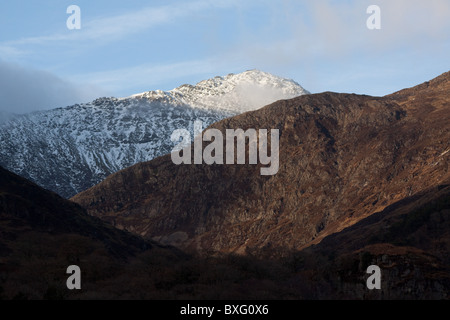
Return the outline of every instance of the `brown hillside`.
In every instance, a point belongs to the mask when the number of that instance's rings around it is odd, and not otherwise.
[[[274,248],[301,249],[317,243],[326,236],[342,230],[396,202],[436,186],[450,183],[450,174],[448,168],[450,153],[450,73],[446,73],[430,82],[383,97],[374,97],[350,94],[326,93],[303,96],[294,99],[279,101],[261,109],[221,121],[211,126],[224,132],[228,129],[280,129],[280,168],[275,176],[260,176],[259,165],[174,165],[169,155],[128,168],[110,176],[106,180],[71,199],[88,210],[90,214],[101,218],[120,228],[157,240],[205,252],[215,251],[244,253],[248,249]]]

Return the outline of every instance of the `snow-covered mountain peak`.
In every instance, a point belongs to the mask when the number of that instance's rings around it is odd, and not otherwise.
[[[257,70],[251,70],[238,74],[231,74],[202,81],[194,85],[186,84],[170,91],[157,90],[122,98],[99,98],[89,103],[77,104],[72,106],[14,116],[7,120],[5,116],[0,114],[0,165],[44,187],[66,197],[70,197],[96,184],[112,173],[130,166],[171,152],[174,144],[170,138],[173,131],[180,128],[188,128],[193,136],[193,122],[200,119],[206,127],[222,119],[262,107],[277,100],[291,98],[308,92],[294,81],[285,79]]]
[[[134,98],[145,98],[151,100],[155,100],[168,102],[180,105],[186,104],[196,108],[221,110],[239,113],[258,109],[268,104],[280,99],[286,99],[309,93],[293,80],[283,78],[258,70],[249,70],[238,74],[229,74],[225,76],[217,76],[213,78],[201,81],[195,85],[185,84],[172,90],[165,92],[159,90],[147,92],[131,96]]]
[[[206,80],[199,82],[196,86],[200,88],[215,88],[225,90],[229,90],[241,85],[252,84],[261,86],[265,86],[283,88],[293,90],[298,90],[302,87],[299,84],[292,80],[279,77],[266,72],[261,71],[256,69],[252,69],[238,74],[231,73],[223,77],[219,76]],[[304,91],[303,87],[300,91]]]

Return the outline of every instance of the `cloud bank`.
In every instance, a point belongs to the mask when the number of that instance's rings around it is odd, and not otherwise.
[[[34,111],[66,106],[77,103],[90,101],[103,93],[99,88],[77,85],[65,80],[49,72],[26,68],[19,65],[0,61],[0,111],[12,113],[24,113]]]

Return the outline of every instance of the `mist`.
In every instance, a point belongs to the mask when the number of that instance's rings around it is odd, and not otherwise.
[[[102,89],[81,85],[77,85],[61,78],[49,72],[24,67],[16,64],[0,61],[0,114],[11,113],[20,114],[40,110],[45,110],[59,107],[63,107],[77,103],[87,102],[105,94]]]

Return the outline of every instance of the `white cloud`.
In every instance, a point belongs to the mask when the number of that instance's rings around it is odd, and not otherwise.
[[[15,50],[19,51],[18,47],[30,45],[37,45],[44,46],[59,42],[71,42],[75,45],[79,45],[80,42],[89,42],[90,46],[119,40],[127,36],[141,32],[153,27],[173,22],[182,17],[188,16],[209,8],[230,6],[237,5],[238,1],[220,1],[201,0],[193,2],[181,2],[173,5],[169,5],[158,7],[149,7],[115,16],[97,18],[86,22],[82,19],[81,30],[71,31],[43,36],[24,38],[0,43],[0,47],[9,48],[10,51]],[[83,16],[83,9],[81,6],[81,13]]]
[[[0,57],[4,58],[2,59],[13,60],[25,54],[25,52],[24,51],[12,46],[3,45],[0,45]]]
[[[208,59],[204,60],[195,60],[176,63],[157,65],[146,64],[113,70],[75,75],[70,78],[75,81],[80,82],[84,81],[92,83],[109,91],[114,92],[134,94],[139,92],[134,92],[135,88],[141,88],[145,91],[159,89],[161,87],[151,87],[160,85],[163,83],[189,76],[210,73],[216,71],[219,64],[216,59]]]
[[[272,64],[291,64],[302,59],[312,59],[323,58],[340,60],[344,56],[359,54],[390,52],[398,49],[419,50],[423,47],[439,47],[442,43],[450,41],[450,0],[387,0],[339,1],[327,0],[301,1],[285,0],[281,6],[278,2],[270,4],[272,19],[278,21],[281,28],[274,28],[268,32],[261,30],[259,34],[250,33],[244,29],[240,42],[232,50],[237,50],[257,61]],[[366,21],[369,16],[366,12],[367,7],[372,4],[380,5],[381,10],[382,30],[367,30]]]

